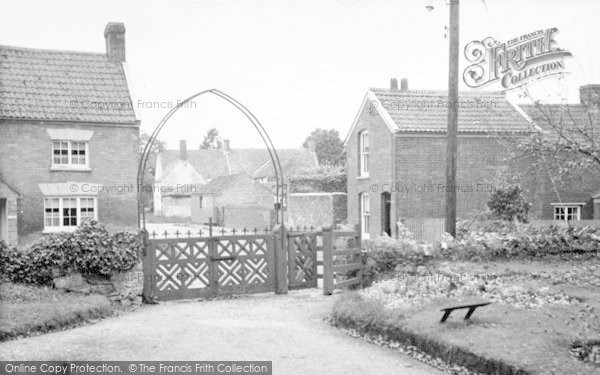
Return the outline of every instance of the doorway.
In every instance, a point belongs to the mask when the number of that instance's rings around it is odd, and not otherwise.
[[[7,210],[7,205],[6,203],[7,199],[5,198],[0,198],[0,240],[2,240],[6,242],[8,242],[8,231]]]
[[[383,192],[381,195],[381,223],[382,233],[387,233],[391,237],[391,192]]]

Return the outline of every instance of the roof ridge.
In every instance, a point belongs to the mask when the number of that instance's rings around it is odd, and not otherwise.
[[[106,53],[99,52],[77,51],[73,50],[53,49],[41,48],[25,47],[5,45],[0,45],[0,50],[4,49],[13,50],[25,51],[34,52],[44,52],[65,53],[74,54],[89,55],[106,56]]]
[[[403,91],[401,90],[395,90],[393,91],[388,88],[369,88],[368,91],[378,92],[401,93],[427,93],[444,94],[448,92],[448,90],[438,90],[428,89],[414,90],[412,89]],[[504,91],[487,91],[465,90],[460,90],[458,94],[492,94],[506,96]]]

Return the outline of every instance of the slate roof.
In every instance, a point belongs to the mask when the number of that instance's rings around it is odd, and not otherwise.
[[[213,149],[191,150],[187,149],[187,159],[201,176],[208,180],[220,176],[244,173],[254,178],[275,176],[267,149],[232,149],[226,154],[222,149]],[[281,149],[277,151],[285,176],[290,176],[302,169],[311,170],[319,167],[315,155],[307,149],[300,148],[296,149]],[[170,164],[179,159],[180,150],[165,150],[161,155],[162,169],[166,170]]]
[[[0,118],[13,119],[48,120],[111,123],[138,123],[133,107],[122,62],[109,61],[105,53],[96,53],[35,49],[6,46],[0,46]]]
[[[447,122],[448,100],[446,91],[430,91],[422,90],[392,91],[388,89],[369,89],[379,102],[378,105],[388,113],[395,125],[394,131],[401,132],[445,132],[447,128]],[[506,98],[502,92],[466,92],[459,92],[458,111],[459,122],[458,127],[459,133],[529,132],[531,128],[530,124]]]

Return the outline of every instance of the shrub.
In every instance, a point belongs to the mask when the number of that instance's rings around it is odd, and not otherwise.
[[[4,278],[14,282],[30,283],[43,285],[52,282],[52,273],[55,268],[61,271],[78,271],[85,274],[98,274],[106,276],[131,269],[140,260],[143,247],[142,239],[137,232],[131,231],[120,232],[111,236],[104,226],[95,221],[84,222],[75,232],[61,233],[48,235],[34,243],[27,249],[21,250],[10,248],[4,244],[0,246],[0,257]]]
[[[401,268],[407,268],[412,269],[426,264],[436,256],[431,246],[421,244],[414,240],[408,239],[393,239],[385,234],[372,240],[366,240],[362,243],[366,251],[366,263],[364,273],[372,275],[374,279],[380,278],[384,274],[393,272]]]
[[[487,204],[492,213],[501,220],[512,221],[516,220],[522,222],[527,222],[527,217],[531,204],[526,201],[522,193],[522,190],[519,185],[512,183],[500,187],[493,192]]]
[[[493,224],[488,223],[475,230],[473,226],[468,230],[464,229],[459,232],[456,239],[446,239],[439,244],[443,257],[455,260],[470,260],[477,261],[498,258],[531,257],[540,257],[548,255],[568,253],[576,253],[596,251],[600,248],[600,228],[592,227],[573,227],[553,225],[541,228],[515,223],[505,226],[498,225],[495,232],[492,228]]]

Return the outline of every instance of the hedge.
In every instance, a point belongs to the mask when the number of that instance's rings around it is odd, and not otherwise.
[[[8,246],[5,242],[0,242],[0,269],[3,279],[15,282],[48,285],[52,280],[53,270],[65,271],[76,271],[86,274],[97,274],[107,276],[120,272],[127,271],[140,261],[143,248],[142,236],[136,231],[124,231],[111,235],[104,226],[96,221],[86,221],[76,231],[48,235],[22,250]]]

